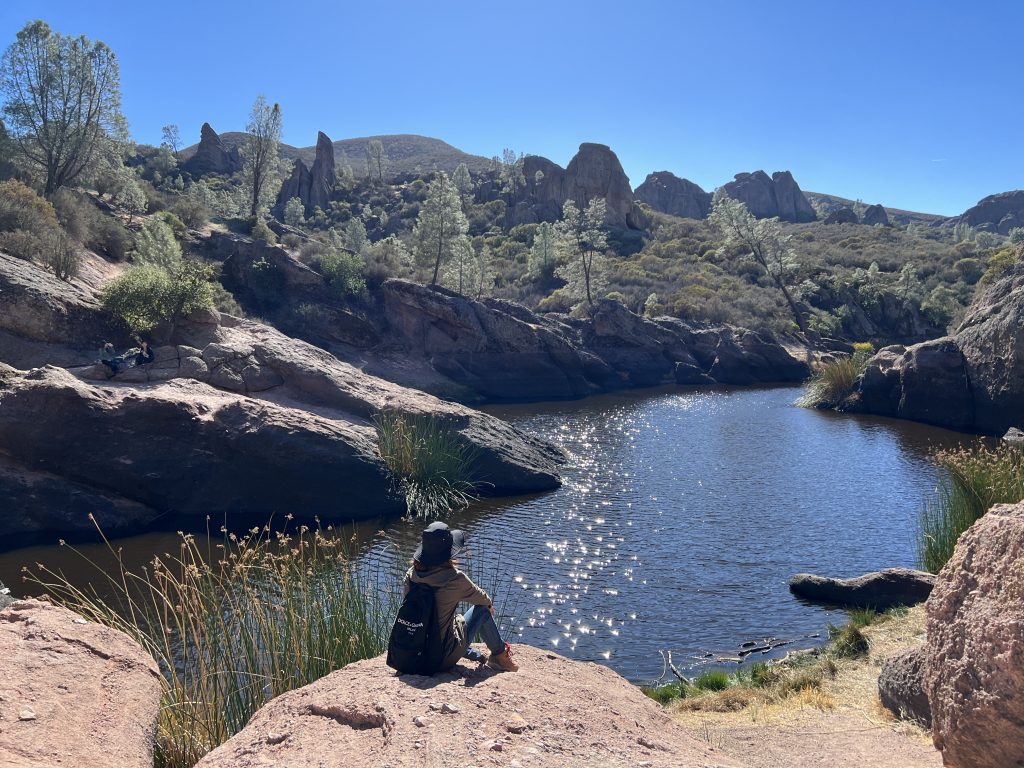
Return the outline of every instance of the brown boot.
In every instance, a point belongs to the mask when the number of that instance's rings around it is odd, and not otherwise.
[[[511,672],[517,672],[519,668],[512,658],[511,648],[507,642],[504,651],[500,653],[491,655],[487,662],[487,666],[498,671]]]

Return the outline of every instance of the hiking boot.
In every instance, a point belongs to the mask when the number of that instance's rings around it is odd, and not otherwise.
[[[487,666],[498,671],[515,672],[519,670],[518,665],[513,661],[510,645],[506,642],[504,651],[500,653],[491,655],[487,662]]]

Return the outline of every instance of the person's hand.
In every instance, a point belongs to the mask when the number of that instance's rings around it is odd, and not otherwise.
[[[489,611],[492,616],[494,616],[494,607],[492,603],[489,607]]]

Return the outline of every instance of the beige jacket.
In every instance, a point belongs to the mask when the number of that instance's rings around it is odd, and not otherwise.
[[[449,669],[455,665],[462,656],[466,643],[464,618],[457,610],[461,602],[477,605],[492,606],[492,601],[488,594],[474,583],[466,574],[448,564],[420,571],[410,568],[406,574],[403,585],[403,598],[408,591],[410,580],[436,588],[435,596],[438,624],[446,633],[442,647],[451,648],[442,665],[442,669]]]

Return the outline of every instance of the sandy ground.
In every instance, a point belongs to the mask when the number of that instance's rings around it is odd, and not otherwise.
[[[730,756],[754,768],[942,768],[941,754],[932,747],[930,734],[914,725],[896,720],[880,703],[877,694],[877,675],[884,659],[911,645],[922,641],[924,636],[924,608],[918,605],[904,617],[890,619],[865,629],[871,644],[868,659],[840,662],[836,677],[826,682],[821,690],[799,694],[779,703],[755,703],[737,712],[686,711],[678,708],[669,708],[673,715],[689,732]]]

